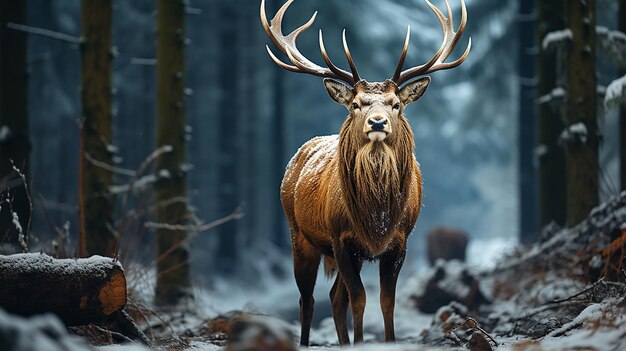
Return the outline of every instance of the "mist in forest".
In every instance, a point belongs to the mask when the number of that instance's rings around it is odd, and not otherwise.
[[[346,310],[350,304],[355,341],[363,341],[363,312],[368,298],[365,341],[394,341],[394,310],[399,272],[397,322],[400,343],[464,347],[478,335],[489,345],[543,342],[602,345],[607,334],[616,345],[626,334],[618,312],[605,324],[609,311],[624,311],[626,181],[626,3],[622,0],[563,1],[507,0],[430,1],[418,0],[186,0],[18,1],[0,0],[0,283],[0,328],[15,325],[3,311],[27,317],[51,311],[84,341],[100,345],[101,333],[109,338],[105,345],[132,340],[149,346],[217,349],[238,339],[230,323],[251,323],[238,331],[265,330],[293,347],[299,329],[301,345],[328,347],[346,343]],[[263,26],[263,5],[269,19],[288,6],[282,25],[285,35],[317,15],[314,25],[297,38],[297,48],[271,38],[278,23]],[[409,27],[410,39],[404,69],[425,64],[431,82],[399,69],[392,83],[359,85],[358,76],[371,83],[393,78]],[[387,133],[402,112],[411,125],[420,172],[410,158],[411,143]],[[356,116],[364,117],[356,134],[305,144],[314,137],[335,134]],[[361,107],[379,104],[393,113],[361,116]],[[359,107],[357,96],[364,85],[376,99]],[[23,332],[60,322],[51,317],[39,326],[23,322]],[[406,246],[404,236],[418,211],[419,217]],[[597,341],[580,337],[592,323]],[[321,67],[311,72],[301,54]],[[460,57],[458,68],[438,70]],[[445,16],[453,16],[454,28],[445,29]],[[285,211],[281,203],[281,183],[286,172],[284,193]],[[474,334],[459,335],[469,322]],[[337,213],[325,205],[340,200]],[[294,231],[303,217],[308,228]],[[352,55],[344,53],[344,32]],[[448,36],[454,31],[461,33],[459,42]],[[323,36],[328,60],[317,38]],[[467,27],[460,19],[467,9]]]
[[[213,1],[193,1],[187,17],[186,77],[187,139],[190,202],[199,218],[209,222],[241,206],[245,218],[197,237],[192,244],[192,264],[200,273],[209,271],[221,236],[236,235],[237,248],[251,248],[271,244],[287,254],[289,237],[277,194],[284,167],[300,145],[313,136],[337,133],[348,112],[328,98],[319,78],[286,73],[274,66],[263,48],[268,42],[258,19],[258,3],[251,1],[231,1],[228,5]],[[473,52],[459,69],[436,73],[425,98],[405,111],[415,133],[416,155],[424,173],[424,207],[410,242],[410,255],[415,259],[423,256],[424,232],[435,226],[444,225],[464,229],[474,238],[512,237],[518,235],[517,114],[517,83],[516,4],[512,1],[470,1],[467,34],[473,41]],[[76,234],[78,124],[80,113],[80,54],[78,45],[35,35],[28,39],[29,109],[33,147],[31,159],[33,192],[44,199],[50,219],[60,225],[69,220],[72,235]],[[347,66],[341,50],[341,29],[346,28],[354,58],[366,80],[384,80],[392,75],[400,53],[408,23],[413,34],[406,64],[419,65],[437,50],[442,36],[437,20],[422,1],[295,2],[285,20],[288,29],[302,23],[316,10],[320,11],[315,26],[298,40],[303,52],[321,62],[315,31],[323,28],[329,54],[341,66]],[[155,148],[155,4],[150,1],[114,1],[113,42],[113,141],[117,166],[134,170]],[[29,1],[28,22],[32,25],[78,37],[80,33],[79,2]],[[45,242],[51,230],[40,205],[35,207],[33,235]],[[220,168],[232,163],[231,174],[223,175]],[[115,175],[115,182],[121,184],[129,180]],[[457,2],[452,4],[456,17],[460,16]],[[150,231],[142,236],[150,243]],[[149,253],[152,247],[140,247]]]

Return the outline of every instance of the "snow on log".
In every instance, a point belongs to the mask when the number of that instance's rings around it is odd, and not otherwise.
[[[79,325],[101,320],[122,309],[125,305],[127,296],[125,275],[121,264],[111,258],[98,256],[82,259],[56,259],[44,254],[35,253],[0,256],[0,306],[11,313],[27,316],[48,312],[54,313],[69,325]]]

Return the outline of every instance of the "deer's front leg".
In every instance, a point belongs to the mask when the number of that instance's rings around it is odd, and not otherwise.
[[[353,317],[354,331],[354,343],[363,342],[363,317],[366,300],[365,290],[360,277],[360,273],[362,261],[355,256],[353,247],[336,238],[333,243],[333,249],[339,272],[348,292]]]
[[[381,291],[380,292],[380,302],[384,321],[385,333],[385,341],[390,342],[395,341],[394,320],[395,299],[397,279],[405,258],[406,252],[406,248],[398,248],[383,255],[380,260],[379,270]]]
[[[341,345],[349,345],[350,343],[346,321],[347,313],[347,309],[349,302],[349,296],[340,273],[338,273],[330,293],[331,305],[332,303],[333,317],[340,346]]]

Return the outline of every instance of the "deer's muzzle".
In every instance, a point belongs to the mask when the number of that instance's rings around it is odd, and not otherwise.
[[[391,126],[388,118],[382,115],[376,115],[367,118],[364,127],[364,131],[368,137],[372,141],[381,141],[385,140],[387,136],[391,133]]]

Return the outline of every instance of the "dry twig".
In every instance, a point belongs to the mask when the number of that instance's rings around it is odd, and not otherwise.
[[[561,304],[561,303],[570,301],[579,296],[588,292],[592,290],[600,284],[604,282],[605,277],[602,277],[588,287],[584,289],[573,295],[563,299],[556,299],[545,304],[543,305],[556,304]]]
[[[151,163],[164,153],[170,152],[174,149],[169,145],[165,145],[158,148],[154,151],[142,162],[132,178],[129,183],[128,192],[124,194],[123,204],[121,213],[124,214],[121,220],[114,233],[115,241],[114,252],[117,253],[119,246],[120,236],[126,224],[128,205],[128,194],[132,192],[135,184],[137,180],[149,166]]]
[[[94,159],[89,153],[85,152],[85,159],[95,166],[109,171],[113,173],[131,177],[135,176],[136,172],[131,170],[126,169],[119,167]]]
[[[155,229],[166,229],[178,231],[187,231],[192,233],[188,236],[183,240],[174,245],[157,257],[154,263],[158,262],[178,248],[191,242],[201,232],[207,231],[232,220],[238,220],[244,215],[238,207],[234,212],[227,216],[216,220],[212,222],[198,226],[199,225],[172,225],[164,223],[157,223],[149,222],[144,225],[148,228]]]
[[[486,336],[487,338],[491,340],[496,347],[500,346],[499,345],[495,340],[495,339],[490,336],[485,330],[480,327],[478,323],[474,318],[470,317],[468,317],[465,322],[457,326],[456,328],[462,327],[469,324],[469,328],[476,329]]]

